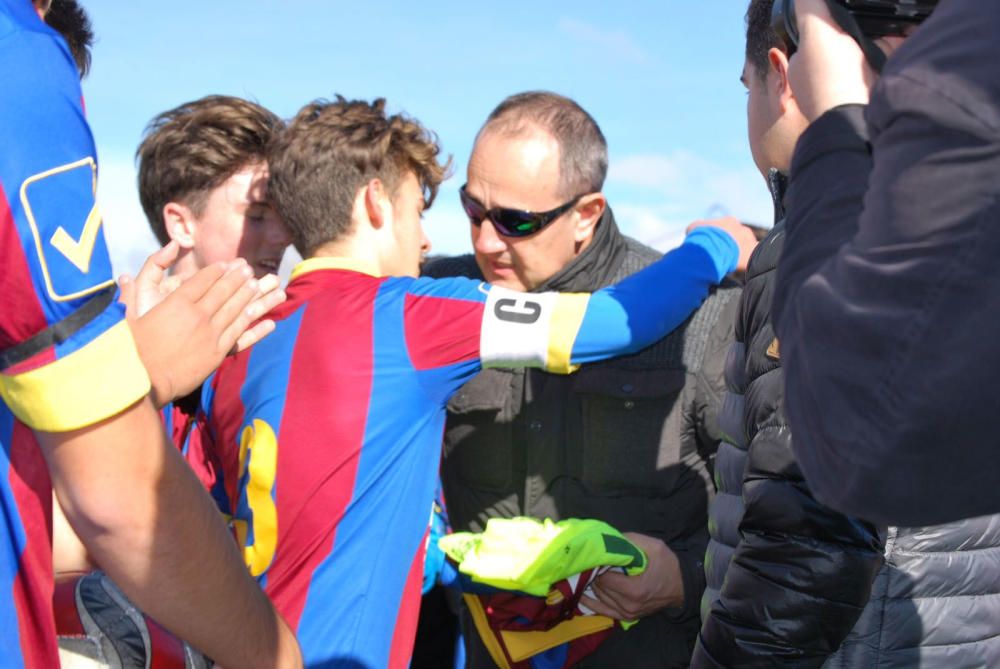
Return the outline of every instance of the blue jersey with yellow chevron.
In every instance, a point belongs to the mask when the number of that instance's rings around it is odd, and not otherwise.
[[[148,381],[118,303],[94,197],[97,173],[94,146],[84,115],[77,71],[64,41],[40,20],[30,0],[0,0],[0,295],[0,443],[0,653],[5,667],[58,667],[52,614],[51,483],[31,428],[48,431],[71,431],[111,416],[138,400],[148,391]]]
[[[622,283],[593,294],[519,293],[466,279],[379,278],[351,259],[323,258],[308,259],[296,269],[287,290],[289,300],[275,311],[276,331],[253,348],[227,360],[206,385],[201,403],[207,413],[204,440],[214,473],[206,478],[224,486],[235,533],[248,567],[296,631],[309,667],[404,668],[409,662],[419,606],[429,503],[434,494],[447,399],[484,366],[534,366],[566,374],[582,363],[636,351],[656,341],[684,321],[733,265],[737,257],[736,244],[721,230],[696,231],[682,247]]]

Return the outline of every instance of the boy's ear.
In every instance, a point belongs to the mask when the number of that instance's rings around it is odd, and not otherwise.
[[[164,206],[162,214],[167,236],[172,240],[177,241],[182,249],[191,249],[196,243],[196,221],[191,211],[186,205],[175,202],[169,202]]]
[[[770,71],[774,73],[774,78],[770,85],[774,86],[776,90],[773,91],[776,95],[781,105],[782,111],[785,111],[790,100],[794,97],[788,75],[789,62],[787,54],[779,48],[771,48],[768,52],[768,64]]]
[[[365,185],[363,197],[367,215],[372,227],[378,229],[384,225],[386,217],[386,207],[388,204],[388,200],[384,184],[379,178],[373,178]]]

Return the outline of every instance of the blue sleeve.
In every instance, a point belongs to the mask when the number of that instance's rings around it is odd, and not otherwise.
[[[570,373],[580,364],[635,352],[657,341],[684,322],[706,297],[711,287],[719,283],[736,265],[740,249],[728,234],[716,228],[699,228],[689,235],[685,243],[645,269],[615,285],[593,293],[524,293],[465,279],[419,280],[410,285],[405,308],[407,340],[411,361],[418,370],[453,369],[466,376],[476,372],[480,363],[485,367],[541,367],[553,373]]]
[[[708,295],[710,289],[735,268],[740,249],[730,235],[716,228],[704,227],[695,229],[680,247],[668,253],[656,263],[614,285],[595,292],[590,298],[584,317],[572,349],[572,364],[581,364],[639,351],[665,336],[685,321]]]
[[[0,5],[0,78],[4,89],[0,102],[0,274],[0,395],[18,418],[34,429],[55,432],[74,430],[108,418],[142,398],[149,391],[149,381],[124,318],[124,308],[118,303],[100,215],[95,200],[97,169],[93,141],[84,116],[77,73],[64,42],[33,13],[30,2]]]

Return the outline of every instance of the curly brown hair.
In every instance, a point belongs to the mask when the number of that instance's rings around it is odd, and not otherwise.
[[[289,230],[296,248],[303,257],[308,257],[321,245],[341,238],[351,232],[351,215],[358,190],[374,178],[380,179],[394,198],[403,179],[409,172],[415,175],[423,190],[426,210],[432,204],[440,184],[448,174],[450,158],[444,163],[437,161],[441,150],[436,136],[417,121],[403,114],[387,116],[383,97],[370,102],[346,99],[338,95],[334,101],[318,100],[303,107],[273,144],[269,159],[270,172],[269,193],[276,210]]]
[[[164,206],[170,202],[179,202],[189,206],[197,217],[201,215],[210,192],[243,168],[266,160],[269,146],[283,126],[281,118],[258,104],[236,97],[213,95],[186,103],[160,114],[149,123],[137,151],[139,196],[142,206],[152,230],[162,244],[170,242],[162,216]]]

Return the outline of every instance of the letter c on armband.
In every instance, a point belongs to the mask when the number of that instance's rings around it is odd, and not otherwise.
[[[543,309],[540,304],[536,302],[528,300],[518,300],[507,298],[496,300],[494,307],[494,313],[497,318],[504,321],[516,323],[527,324],[535,323],[539,318]]]

